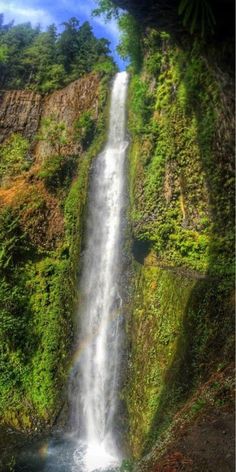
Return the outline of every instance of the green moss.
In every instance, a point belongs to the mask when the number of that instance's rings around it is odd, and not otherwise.
[[[40,416],[48,420],[53,412],[59,392],[58,390],[65,379],[65,360],[68,349],[68,340],[71,339],[70,324],[70,320],[68,317],[67,308],[71,309],[67,296],[68,282],[63,281],[69,271],[67,259],[51,258],[47,257],[34,265],[31,264],[25,269],[28,270],[26,288],[30,295],[29,300],[30,311],[33,315],[28,325],[28,329],[30,333],[30,340],[31,344],[30,348],[31,354],[29,358],[29,374],[25,380],[26,394]],[[64,290],[60,289],[64,283]],[[56,368],[59,358],[60,360],[59,364]]]
[[[228,363],[233,351],[233,337],[232,333],[233,307],[229,303],[232,288],[229,280],[227,288],[224,282],[207,279],[198,280],[193,277],[170,270],[164,270],[157,267],[149,266],[146,260],[147,265],[139,266],[134,295],[134,305],[130,327],[132,350],[129,378],[125,394],[129,412],[130,424],[130,440],[134,456],[138,457],[153,444],[158,437],[171,423],[175,414],[191,395],[201,382],[208,377],[210,371],[214,371],[223,358]]]
[[[142,73],[131,78],[129,98],[129,127],[132,139],[129,156],[130,168],[130,216],[132,231],[135,242],[142,241],[149,252],[143,266],[135,263],[133,283],[134,291],[128,335],[131,341],[130,367],[124,397],[128,408],[130,424],[129,438],[133,455],[138,458],[158,444],[162,448],[166,438],[170,438],[178,415],[220,365],[227,365],[233,354],[233,261],[234,193],[232,172],[233,166],[233,114],[230,91],[224,87],[224,77],[213,64],[214,51],[208,49],[208,57],[202,55],[202,44],[198,41],[180,48],[173,44],[169,37],[163,37],[156,31],[150,30],[144,40],[146,49]],[[202,394],[199,400],[195,399],[187,415],[192,418],[208,404],[208,399]],[[211,402],[217,407],[216,401]]]
[[[140,267],[137,284],[135,290],[134,307],[132,318],[132,355],[131,364],[132,379],[128,387],[128,405],[130,420],[130,434],[133,451],[135,456],[139,456],[152,425],[153,419],[158,408],[165,376],[169,367],[172,363],[177,341],[181,331],[184,313],[188,299],[194,284],[192,280],[177,278],[173,274],[154,267]]]
[[[52,115],[42,119],[40,129],[36,137],[36,141],[44,141],[48,143],[55,149],[57,153],[60,153],[62,147],[66,144],[68,144],[69,137],[68,134],[68,129],[63,121],[58,122],[55,116]]]
[[[143,76],[134,76],[131,81],[129,99],[130,107],[129,126],[134,140],[131,151],[131,215],[133,222],[133,231],[136,238],[151,241],[158,257],[170,265],[183,265],[203,272],[222,273],[230,273],[232,269],[232,231],[234,190],[231,184],[232,173],[229,166],[225,168],[225,176],[222,172],[222,148],[220,155],[217,147],[228,149],[227,138],[222,143],[222,115],[224,111],[224,99],[214,71],[207,67],[205,59],[201,55],[201,47],[196,41],[192,49],[182,50],[173,46],[167,40],[163,41],[156,32],[154,36],[150,33],[151,38],[148,44],[148,53]],[[161,42],[165,52],[161,58],[160,71],[154,72],[148,67],[152,56],[156,57]],[[222,242],[228,240],[222,255]]]

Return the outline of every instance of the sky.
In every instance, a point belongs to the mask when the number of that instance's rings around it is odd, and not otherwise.
[[[116,51],[116,47],[119,41],[119,32],[116,20],[112,20],[106,23],[103,17],[92,18],[91,15],[92,10],[97,7],[96,0],[0,0],[0,13],[4,13],[4,22],[7,23],[13,19],[16,24],[30,21],[33,26],[40,24],[43,30],[52,23],[59,25],[73,16],[77,17],[82,23],[85,21],[89,21],[93,29],[95,36],[107,38],[111,43],[110,47],[112,54],[121,70],[125,69],[126,66],[119,56]]]

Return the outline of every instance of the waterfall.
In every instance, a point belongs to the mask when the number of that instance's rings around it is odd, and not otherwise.
[[[80,445],[75,453],[75,461],[79,464],[83,463],[83,470],[90,472],[94,470],[106,470],[118,465],[120,461],[114,430],[115,415],[117,411],[117,398],[119,382],[119,376],[121,325],[122,300],[119,291],[119,284],[121,264],[122,220],[122,212],[124,208],[124,164],[127,145],[126,134],[126,100],[128,80],[128,75],[125,71],[116,75],[113,85],[111,98],[108,141],[103,152],[97,156],[93,168],[89,200],[85,250],[80,285],[80,305],[78,313],[79,336],[78,345],[80,356],[74,367],[75,374],[73,384],[72,412],[74,429]],[[81,453],[81,442],[83,446]]]

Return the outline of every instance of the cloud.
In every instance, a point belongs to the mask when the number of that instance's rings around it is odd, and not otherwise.
[[[104,30],[105,30],[110,33],[110,35],[117,39],[119,38],[119,29],[117,24],[115,20],[111,20],[107,22],[98,17],[94,17],[96,18],[93,18],[93,23],[95,23],[100,26],[104,28]]]
[[[7,1],[0,0],[0,12],[4,14],[4,19],[6,23],[14,19],[16,23],[26,22],[30,22],[34,25],[40,24],[43,28],[56,21],[54,18],[46,9],[35,7],[27,6],[25,1],[21,6],[20,2],[16,0],[5,2]]]
[[[106,31],[116,40],[119,36],[119,31],[117,23],[114,19],[107,22],[101,17],[92,17],[92,12],[97,6],[96,1],[92,0],[86,0],[86,2],[82,2],[71,0],[61,0],[57,3],[60,5],[60,9],[62,7],[74,14],[79,16],[80,14],[88,18],[92,25],[96,25],[104,29],[104,35]]]
[[[119,30],[116,21],[114,20],[107,22],[101,17],[92,17],[91,13],[97,6],[96,0],[77,1],[73,0],[57,0],[56,6],[52,4],[50,0],[9,0],[11,1],[0,0],[0,12],[4,14],[5,22],[8,22],[14,19],[16,23],[26,22],[30,21],[32,25],[36,25],[40,23],[43,28],[53,23],[58,23],[58,14],[61,18],[62,14],[69,16],[81,16],[85,19],[88,19],[94,27],[98,26],[104,30],[104,35],[106,32],[115,40],[117,40],[119,36]]]

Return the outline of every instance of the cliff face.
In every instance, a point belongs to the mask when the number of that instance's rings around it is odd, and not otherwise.
[[[74,124],[84,111],[91,111],[92,116],[96,119],[98,118],[99,94],[99,79],[98,75],[90,75],[89,78],[82,78],[70,84],[66,88],[57,91],[44,98],[38,93],[22,90],[10,91],[2,92],[0,100],[0,141],[1,143],[13,133],[20,133],[30,140],[35,136],[41,120],[46,119],[50,117],[58,123],[63,122],[69,130],[70,138],[73,142]],[[53,149],[49,142],[39,142],[36,153],[43,154],[52,153]],[[65,146],[64,153],[75,154],[79,151],[78,146],[78,141],[71,149]]]
[[[1,125],[0,168],[0,244],[3,249],[0,260],[0,310],[1,316],[0,333],[1,341],[0,406],[1,424],[29,430],[51,425],[61,408],[63,397],[63,387],[66,383],[68,358],[73,337],[73,311],[76,295],[76,280],[83,226],[83,216],[86,203],[89,170],[92,159],[101,147],[104,137],[106,107],[110,77],[91,74],[46,97],[26,91],[9,91],[2,95],[0,107]]]
[[[40,94],[27,91],[18,91],[8,91],[2,94],[0,100],[0,142],[3,142],[11,133],[22,133],[26,138],[31,139],[34,135],[38,128],[41,111],[42,98]]]
[[[63,123],[66,129],[67,134],[66,141],[61,148],[60,151],[63,155],[72,155],[82,151],[81,142],[77,139],[75,139],[76,123],[85,111],[90,112],[91,116],[94,120],[98,119],[99,109],[99,77],[95,75],[90,75],[89,78],[83,78],[72,83],[62,90],[57,91],[52,94],[43,101],[41,116],[42,121],[48,118],[58,123]],[[47,140],[39,141],[39,142],[36,148],[36,155],[41,158],[55,153],[55,146]]]
[[[234,309],[233,289],[234,175],[234,105],[232,71],[221,69],[222,50],[210,46],[205,57],[198,39],[182,48],[167,35],[150,28],[145,33],[145,52],[143,70],[131,78],[129,101],[129,126],[131,135],[130,162],[131,222],[133,237],[134,271],[134,287],[132,312],[128,329],[131,345],[128,379],[124,394],[128,409],[130,422],[129,439],[133,456],[142,459],[136,470],[149,471],[181,470],[192,471],[210,470],[220,462],[222,470],[233,470],[233,454],[231,448],[227,464],[209,445],[209,452],[205,454],[200,439],[193,444],[190,431],[208,431],[209,442],[214,442],[215,451],[220,448],[222,436],[211,426],[217,416],[224,425],[226,433],[232,442],[232,420],[231,423],[233,374],[232,370]]]
[[[5,93],[0,107],[2,144],[6,146],[13,135],[26,137],[29,145],[28,156],[30,166],[28,171],[24,172],[23,166],[13,175],[6,182],[0,190],[0,199],[3,203],[17,207],[21,217],[21,223],[31,241],[45,248],[52,248],[60,242],[64,229],[63,217],[60,207],[60,199],[56,198],[55,191],[51,193],[47,183],[47,176],[51,181],[52,186],[57,186],[58,174],[63,174],[64,167],[65,178],[72,178],[76,165],[76,161],[84,149],[79,135],[75,127],[80,117],[85,113],[90,113],[92,118],[96,121],[98,117],[99,97],[99,77],[92,75],[88,78],[75,81],[65,88],[43,98],[38,94],[25,91],[14,91]],[[38,199],[41,206],[39,210],[31,201]],[[50,166],[52,167],[50,176]]]

